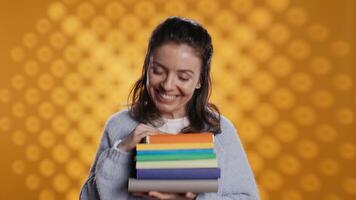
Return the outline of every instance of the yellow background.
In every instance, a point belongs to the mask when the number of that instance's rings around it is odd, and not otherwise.
[[[96,149],[104,122],[114,112],[124,107],[130,87],[139,76],[149,35],[155,25],[169,15],[178,15],[194,18],[206,26],[213,38],[215,53],[213,60],[213,91],[212,100],[237,127],[255,174],[263,200],[351,200],[356,199],[355,93],[355,0],[292,1],[288,0],[224,0],[219,1],[199,0],[151,0],[102,0],[18,1],[0,1],[0,159],[0,199],[77,199],[80,187],[85,179]]]

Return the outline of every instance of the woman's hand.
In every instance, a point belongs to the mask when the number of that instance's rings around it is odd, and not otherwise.
[[[196,199],[196,197],[197,195],[191,192],[183,193],[164,193],[153,191],[151,191],[147,193],[133,193],[134,196],[137,196],[142,197],[149,200],[192,200]]]
[[[141,140],[148,135],[153,135],[159,133],[159,130],[150,126],[144,124],[140,124],[119,144],[119,149],[120,149],[127,152],[132,151]]]

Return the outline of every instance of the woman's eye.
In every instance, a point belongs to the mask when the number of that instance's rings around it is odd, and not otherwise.
[[[163,70],[156,67],[153,67],[153,73],[159,75],[163,73]]]
[[[180,76],[179,79],[183,81],[188,81],[189,79],[189,77],[184,76]]]

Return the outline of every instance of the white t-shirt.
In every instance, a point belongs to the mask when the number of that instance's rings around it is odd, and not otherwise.
[[[190,124],[188,117],[184,117],[182,118],[169,119],[163,118],[163,119],[165,123],[160,127],[158,127],[159,130],[163,132],[171,134],[175,134],[180,133],[182,129]]]

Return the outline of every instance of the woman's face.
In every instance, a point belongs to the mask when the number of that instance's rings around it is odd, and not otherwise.
[[[195,90],[200,87],[200,74],[202,62],[200,58],[196,53],[194,49],[188,45],[184,44],[178,44],[171,42],[167,42],[155,49],[152,55],[148,69],[147,89],[150,96],[156,107],[164,118],[178,118],[186,115],[186,104],[192,97]]]

